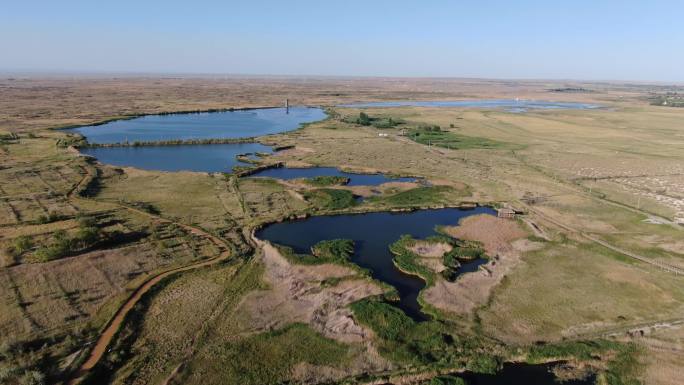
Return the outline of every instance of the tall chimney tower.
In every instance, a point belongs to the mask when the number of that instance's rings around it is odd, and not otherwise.
[[[285,102],[286,114],[289,114],[289,99],[286,98]]]

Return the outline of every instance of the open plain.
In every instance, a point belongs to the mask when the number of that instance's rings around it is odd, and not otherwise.
[[[667,85],[454,79],[279,77],[62,77],[0,78],[0,383],[225,384],[337,383],[356,384],[439,384],[443,376],[465,371],[495,373],[504,362],[537,363],[564,362],[556,371],[570,378],[593,378],[598,384],[679,384],[684,352],[684,108],[650,105],[650,96],[672,91]],[[232,173],[166,172],[108,165],[78,154],[79,138],[58,129],[148,114],[282,106],[287,98],[289,104],[325,107],[328,118],[288,132],[256,138],[257,142],[283,150],[258,156],[254,163]],[[392,306],[395,290],[352,263],[332,244],[304,256],[254,237],[255,230],[270,223],[317,215],[478,206],[515,209],[515,219],[473,216],[438,230],[439,235],[393,251],[398,269],[421,277],[428,285],[417,298],[429,321],[416,322]],[[395,182],[374,186],[351,186],[332,180],[283,180],[248,176],[252,167],[326,167],[420,178],[413,182]],[[529,109],[522,112],[496,108],[446,107],[338,107],[345,103],[373,101],[511,99],[590,103],[598,109]],[[449,268],[458,249],[486,253],[486,263],[454,279],[443,273]]]

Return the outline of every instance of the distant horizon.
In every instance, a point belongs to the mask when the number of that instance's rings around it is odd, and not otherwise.
[[[81,0],[54,1],[27,0],[4,4],[0,19],[0,50],[3,54],[0,70],[5,72],[155,74],[334,77],[441,78],[532,80],[563,79],[581,81],[684,83],[684,74],[680,68],[684,60],[684,36],[679,29],[684,3],[677,0],[656,0],[646,3],[636,0],[614,0],[550,3],[537,0],[492,0],[486,4],[431,0],[419,4],[406,0],[364,2],[360,0],[337,2],[255,0],[249,3],[202,0],[191,2],[177,0],[136,2],[131,0],[97,3]]]
[[[302,79],[306,78],[315,79],[437,79],[460,80],[503,81],[555,82],[596,83],[622,84],[631,83],[642,85],[667,85],[684,86],[684,81],[619,79],[591,79],[569,78],[522,78],[488,77],[444,76],[395,76],[373,75],[335,75],[313,74],[282,74],[210,72],[158,72],[87,70],[46,70],[38,69],[34,70],[26,69],[19,70],[5,69],[0,69],[0,76],[5,77],[5,81],[9,77],[36,78],[64,77],[81,78],[109,78],[113,77],[148,78],[196,78],[200,79],[221,78],[254,78],[258,79],[281,78]]]

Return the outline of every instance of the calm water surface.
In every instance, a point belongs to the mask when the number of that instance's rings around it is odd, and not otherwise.
[[[501,371],[493,375],[472,373],[468,372],[456,375],[465,379],[469,385],[567,385],[593,385],[595,382],[595,376],[591,376],[585,379],[579,380],[571,380],[560,383],[556,381],[556,377],[551,371],[553,364],[548,364],[534,365],[514,363],[506,363]]]
[[[261,152],[272,153],[272,148],[256,143],[239,143],[235,144],[178,145],[165,146],[119,147],[81,148],[80,152],[97,158],[100,162],[117,166],[128,166],[148,170],[175,171],[218,172],[231,172],[234,165],[246,165],[237,160],[236,156],[240,154]]]
[[[415,320],[424,320],[428,317],[421,312],[417,299],[418,294],[425,286],[425,282],[418,277],[402,273],[392,263],[393,256],[388,247],[405,233],[417,238],[423,238],[436,234],[434,226],[445,225],[456,225],[461,218],[482,213],[492,214],[496,212],[489,208],[481,207],[468,210],[452,208],[429,210],[422,210],[406,213],[390,213],[386,212],[328,216],[321,216],[272,224],[265,227],[255,234],[258,238],[282,245],[291,247],[298,253],[310,253],[311,247],[322,240],[339,239],[351,239],[355,241],[355,251],[352,257],[352,261],[362,267],[372,270],[372,277],[396,287],[400,298],[397,306]],[[464,271],[473,270],[474,266],[464,266]],[[475,260],[474,264],[481,263]]]
[[[322,120],[327,116],[321,108],[299,107],[291,107],[288,114],[284,108],[275,108],[182,114],[156,115],[150,115],[127,120],[118,120],[100,125],[83,127],[67,130],[84,135],[90,143],[108,143],[144,141],[177,140],[221,138],[232,138],[253,137],[290,131],[296,129],[302,124]]]
[[[525,112],[531,109],[539,109],[543,110],[554,109],[592,109],[599,108],[599,106],[585,103],[544,101],[532,100],[498,99],[488,100],[483,100],[436,101],[402,101],[370,102],[354,103],[341,105],[340,107],[360,108],[379,107],[401,107],[405,106],[426,107],[450,107],[473,108],[499,108],[518,113]]]
[[[268,177],[287,180],[302,178],[311,178],[319,176],[339,176],[349,178],[348,186],[356,186],[360,185],[369,186],[374,186],[389,182],[415,182],[417,178],[403,177],[395,178],[387,176],[383,174],[361,174],[344,172],[332,167],[295,168],[280,167],[282,168],[276,168],[266,169],[250,175],[252,177]]]

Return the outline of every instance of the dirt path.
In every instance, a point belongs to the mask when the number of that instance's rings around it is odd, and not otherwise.
[[[651,265],[678,275],[684,275],[684,269],[645,257],[620,248],[598,238],[575,229],[557,220],[546,215],[526,204],[518,202],[539,217],[560,227],[569,232],[577,234],[586,239],[618,253]]]
[[[129,312],[151,288],[162,280],[174,274],[216,264],[225,260],[231,256],[230,247],[225,241],[199,228],[170,220],[126,205],[110,202],[105,203],[112,204],[140,215],[148,217],[158,221],[174,224],[195,235],[208,239],[219,248],[220,254],[213,258],[192,263],[160,272],[150,277],[134,290],[128,299],[118,309],[103,331],[99,335],[86,360],[74,374],[67,384],[72,385],[78,384],[83,378],[100,360],[105,355],[106,351]],[[78,196],[77,191],[93,177],[89,172],[67,195],[68,199],[81,200],[90,200]]]

